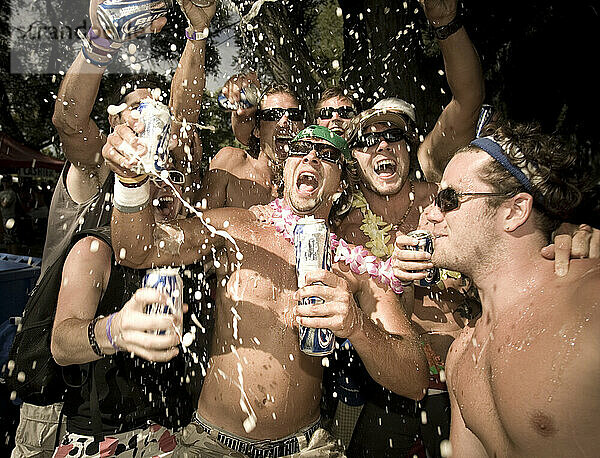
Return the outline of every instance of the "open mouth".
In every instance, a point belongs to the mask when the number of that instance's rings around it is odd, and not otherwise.
[[[159,213],[164,217],[170,216],[173,210],[174,206],[174,196],[165,195],[157,199],[157,203],[156,207]]]
[[[379,176],[385,178],[391,177],[395,174],[397,169],[397,165],[395,161],[388,159],[384,159],[377,162],[374,167],[374,172]]]
[[[302,172],[298,177],[296,182],[296,186],[299,194],[309,195],[315,192],[318,187],[319,183],[317,176],[313,173],[309,172]]]
[[[344,128],[342,126],[336,125],[330,125],[329,128],[330,131],[338,135],[343,136],[345,132]]]

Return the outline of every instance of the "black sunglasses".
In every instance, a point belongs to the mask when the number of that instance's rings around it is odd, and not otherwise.
[[[501,193],[485,192],[466,192],[460,193],[449,187],[440,190],[435,197],[435,205],[444,213],[457,209],[460,205],[459,197],[468,196],[489,197],[492,196],[501,196],[505,195]]]
[[[364,134],[357,138],[354,144],[355,147],[371,147],[376,145],[380,143],[382,139],[389,143],[393,143],[407,140],[407,136],[404,130],[400,129],[391,129],[380,132],[372,132]]]
[[[303,121],[303,115],[302,111],[298,108],[268,108],[270,109],[259,110],[259,119],[266,121],[278,121],[285,115],[287,115],[289,121]]]
[[[290,144],[289,156],[295,156],[300,157],[308,155],[311,151],[315,151],[318,158],[324,161],[337,164],[341,156],[341,151],[338,149],[330,145],[322,143],[315,143],[304,141],[298,141]]]
[[[349,106],[344,106],[340,107],[324,107],[319,110],[318,117],[322,119],[331,119],[333,116],[333,112],[337,113],[340,118],[346,119],[350,119],[356,115],[356,111],[353,107]]]

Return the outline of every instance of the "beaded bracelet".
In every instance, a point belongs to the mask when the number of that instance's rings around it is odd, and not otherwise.
[[[111,327],[112,321],[114,317],[116,314],[116,312],[110,315],[107,321],[106,328],[106,333],[108,340],[112,346],[117,352],[121,350],[120,349],[113,340],[111,333]]]
[[[88,328],[88,337],[89,343],[91,347],[95,354],[101,357],[107,356],[102,352],[99,346],[95,336],[95,326],[98,321],[104,317],[101,315],[96,317],[89,323]]]

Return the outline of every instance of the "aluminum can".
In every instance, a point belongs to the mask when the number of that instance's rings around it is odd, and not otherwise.
[[[489,123],[494,113],[494,107],[489,104],[483,104],[480,112],[476,128],[476,133],[475,137],[478,138],[480,137],[484,127]]]
[[[296,268],[298,280],[298,288],[303,287],[305,273],[318,269],[331,270],[331,260],[330,237],[329,231],[324,220],[311,217],[300,218],[294,229],[294,243],[296,258]],[[325,356],[333,352],[335,343],[335,337],[331,329],[311,328],[299,325],[299,341],[300,349],[305,353],[312,356]],[[316,296],[302,299],[302,304],[321,304],[324,300]]]
[[[408,233],[407,235],[414,238],[419,242],[417,246],[407,246],[405,249],[417,251],[424,251],[433,254],[434,248],[434,238],[428,231],[420,230],[416,230]],[[418,285],[425,287],[429,287],[437,284],[440,280],[440,273],[438,267],[434,267],[430,269],[426,269],[426,277],[418,281]]]
[[[168,296],[167,304],[162,304],[154,303],[146,305],[145,313],[166,314],[181,313],[183,302],[183,282],[181,277],[177,268],[163,267],[161,268],[148,269],[142,281],[142,287],[156,289]],[[177,331],[181,337],[182,327],[182,323]],[[164,330],[154,332],[161,335],[166,333]]]
[[[135,169],[137,173],[159,174],[167,166],[169,159],[169,154],[168,145],[171,128],[171,119],[169,110],[167,106],[160,102],[148,97],[141,101],[138,107],[140,115],[139,119],[145,124],[144,131],[137,135],[147,147],[147,153],[140,157],[140,161]]]
[[[97,6],[97,13],[100,24],[106,34],[111,40],[122,42],[134,34],[146,28],[155,20],[166,15],[173,5],[173,0],[106,0]]]
[[[257,86],[251,84],[240,90],[240,101],[237,103],[232,103],[224,94],[220,93],[217,98],[217,101],[221,109],[228,111],[235,111],[241,108],[244,109],[257,106],[260,100],[260,91]]]

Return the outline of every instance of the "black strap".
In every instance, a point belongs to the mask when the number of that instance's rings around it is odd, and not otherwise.
[[[99,400],[96,381],[96,363],[90,363],[91,369],[91,379],[90,402],[91,417],[92,429],[94,439],[98,444],[104,440],[104,436],[102,430],[102,421],[99,406]]]

